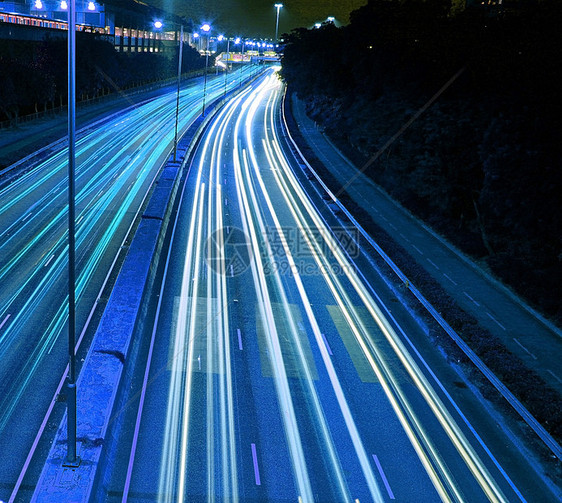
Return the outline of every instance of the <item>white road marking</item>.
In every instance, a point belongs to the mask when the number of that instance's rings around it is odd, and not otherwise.
[[[562,380],[555,374],[550,370],[548,368],[546,371],[554,377],[558,382],[562,384]]]
[[[2,328],[8,320],[10,318],[11,314],[7,314],[7,315],[2,322],[1,324],[0,322],[0,329],[2,329]]]
[[[534,354],[529,351],[523,344],[521,344],[517,338],[513,337],[514,342],[520,346],[525,352],[529,354],[532,358],[536,360],[537,358]]]
[[[383,479],[384,484],[388,493],[390,499],[394,500],[395,498],[389,483],[378,458],[374,453],[372,456],[375,462],[382,479]]]
[[[487,316],[495,322],[499,326],[505,331],[507,330],[501,323],[488,312],[486,312]]]
[[[53,259],[55,256],[55,254],[52,254],[48,260],[45,264],[44,267],[47,267]]]
[[[239,344],[239,349],[242,350],[243,350],[243,346],[242,342],[241,331],[240,329],[237,329],[238,340]]]
[[[415,250],[422,255],[424,255],[424,254],[417,246],[413,245],[412,245]]]
[[[251,446],[253,461],[255,480],[256,485],[261,485],[258,462],[257,458],[256,445],[252,442]]]
[[[440,270],[440,269],[431,259],[427,258],[427,261],[434,267],[438,270]]]
[[[330,355],[332,356],[333,354],[328,342],[324,334],[323,333],[321,334],[324,342],[329,354]]]
[[[480,304],[471,297],[467,292],[463,291],[463,294],[469,299],[477,306],[480,307]]]
[[[445,273],[443,274],[445,278],[446,278],[455,285],[458,285],[455,281],[446,274]]]

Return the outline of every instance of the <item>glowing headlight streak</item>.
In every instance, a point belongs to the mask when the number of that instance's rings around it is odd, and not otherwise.
[[[318,420],[324,443],[337,485],[340,495],[341,501],[351,501],[351,497],[345,479],[342,468],[337,455],[319,398],[313,383],[314,381],[310,367],[304,353],[300,339],[297,333],[297,328],[289,308],[289,304],[278,271],[274,271],[273,275],[276,285],[276,290],[281,297],[285,318],[289,322],[290,330],[289,332],[292,336],[292,341],[298,349],[297,355],[302,369],[304,370],[306,378],[304,384],[308,390],[308,395],[312,400],[313,409]],[[242,152],[243,158],[245,179],[250,180],[250,173],[246,151]],[[252,202],[256,208],[257,202],[255,193],[249,184],[248,189],[251,195]],[[265,237],[265,226],[261,218],[258,213],[258,222],[260,230]],[[267,256],[273,256],[270,243],[266,240]],[[280,235],[284,241],[284,235],[280,232]]]
[[[300,496],[306,501],[314,502],[300,435],[286,374],[271,302],[269,294],[259,247],[259,240],[252,219],[252,211],[243,181],[238,146],[235,144],[234,155],[234,165],[237,192],[244,230],[250,238],[250,242],[253,249],[253,258],[250,264],[256,290],[260,315],[267,335],[266,340],[268,347],[272,367],[275,377],[274,381],[279,403],[287,441],[293,466],[293,471]],[[237,123],[235,137],[238,138],[238,125]]]
[[[304,307],[315,336],[320,352],[348,430],[368,486],[374,501],[380,502],[384,501],[377,483],[367,454],[364,448],[337,375],[322,338],[320,329],[311,308],[310,303],[299,274],[285,239],[282,239],[287,258],[292,268],[294,280],[297,286]],[[246,119],[246,137],[248,138],[249,154],[253,167],[255,175],[271,215],[274,220],[277,232],[283,236],[283,231],[279,223],[277,216],[262,180],[251,141],[251,126],[255,112],[259,103],[255,99]],[[264,227],[261,235],[266,235]],[[253,204],[258,205],[255,199]]]
[[[79,302],[88,282],[102,258],[104,251],[111,240],[136,195],[137,190],[129,190],[125,199],[115,214],[95,247],[91,248],[85,246],[85,241],[88,236],[88,229],[93,229],[99,220],[99,214],[103,214],[112,200],[112,196],[109,192],[103,197],[99,199],[91,212],[87,213],[83,225],[77,231],[77,248],[84,256],[84,248],[88,249],[85,265],[81,263],[76,285],[77,301]],[[24,392],[34,373],[38,367],[44,355],[49,353],[63,330],[68,318],[67,296],[60,305],[47,328],[43,331],[40,339],[21,366],[15,381],[17,385],[9,394],[9,403],[2,407],[0,418],[0,432],[4,426]],[[40,267],[35,270],[40,279],[33,292],[26,300],[24,306],[15,316],[9,330],[3,335],[1,340],[4,346],[15,338],[18,333],[24,329],[29,313],[33,312],[47,296],[56,279],[63,275],[66,268],[67,248],[65,235],[56,243],[55,248],[62,248],[56,259],[51,263],[51,267],[45,275]],[[120,187],[113,187],[114,192],[120,192]],[[123,179],[117,185],[123,185],[127,182]],[[43,262],[49,259],[45,257]],[[23,284],[29,283],[30,279]]]
[[[318,216],[287,165],[277,142],[275,138],[271,142],[274,146],[286,177],[290,182],[302,205],[306,208],[309,215],[321,231],[332,252],[372,316],[400,359],[419,390],[441,424],[450,439],[490,501],[505,501],[505,496],[480,459],[429,383],[380,310],[362,283],[356,276],[337,244]],[[373,369],[379,374],[374,360],[369,355],[372,350],[376,355],[377,349],[370,339],[366,337],[369,348],[364,342],[357,325],[360,320],[359,316],[355,313],[356,324],[348,314],[348,321]],[[449,487],[458,499],[462,499],[444,465],[438,458],[435,450],[431,447],[432,457],[438,462],[442,475],[444,475]],[[289,187],[285,186],[282,191],[290,208],[298,209],[296,202],[289,197]],[[334,293],[338,291],[345,293],[337,277],[334,276],[332,285],[337,285],[332,289]],[[312,253],[322,270],[322,264],[320,260],[322,256],[321,250],[317,248],[317,253]],[[309,228],[301,214],[301,223],[303,228]],[[278,173],[274,172],[274,176],[279,180],[280,186],[284,184],[279,177]],[[275,131],[272,115],[271,120],[271,131]],[[315,246],[313,238],[309,236],[310,245]],[[421,434],[422,438],[429,442],[425,434]],[[379,363],[384,363],[379,354]],[[325,257],[323,266],[328,265]],[[405,397],[400,399],[404,405]],[[367,333],[363,326],[363,334]],[[266,127],[265,134],[269,135]],[[442,490],[436,487],[441,494]],[[415,421],[421,429],[419,422]]]
[[[154,131],[172,129],[166,125],[174,118],[173,106],[175,98],[162,97],[128,112],[124,119],[107,122],[102,129],[85,131],[77,143],[80,169],[76,177],[81,186],[77,196],[80,224],[77,234],[77,246],[81,262],[77,283],[77,300],[81,299],[86,286],[89,282],[142,185],[143,179],[170,143],[171,131],[163,140],[155,135],[147,135],[143,127],[135,127],[135,121],[143,125],[149,120],[155,126]],[[31,198],[35,202],[26,209],[25,217],[3,229],[0,249],[4,251],[14,242],[16,253],[9,253],[10,260],[1,265],[0,280],[10,273],[16,265],[20,268],[19,274],[23,279],[3,301],[0,312],[8,312],[10,305],[32,286],[32,293],[26,293],[25,301],[10,318],[10,323],[4,326],[0,339],[0,354],[14,344],[34,312],[48,298],[57,278],[64,275],[65,261],[64,251],[66,210],[51,215],[54,197],[64,198],[65,186],[65,149],[53,155],[0,191],[0,218],[19,203],[24,208],[26,198]],[[65,299],[61,297],[59,306],[46,329],[39,332],[40,337],[26,355],[17,378],[11,384],[11,392],[6,394],[0,417],[0,431],[24,393],[43,356],[51,351],[66,323]],[[193,97],[189,103],[183,102],[181,128],[185,129],[196,114],[199,89],[182,90],[182,95]],[[127,196],[118,203],[119,188],[126,185],[127,172],[134,173],[135,179],[126,190]],[[209,93],[213,98],[224,92],[223,80],[210,83]],[[35,267],[28,267],[24,260],[33,252],[40,255]],[[34,234],[32,239],[21,246],[15,240],[27,233]],[[47,271],[42,269],[54,250],[58,258],[50,263]],[[99,232],[100,222],[107,226],[101,237],[95,237],[94,231]],[[107,219],[112,204],[119,210]],[[139,154],[131,154],[131,144]],[[143,162],[139,170],[137,161],[142,158]],[[29,270],[22,275],[22,265]],[[127,122],[127,130],[122,127]],[[37,194],[42,194],[38,201]]]
[[[196,357],[194,353],[199,292],[204,265],[202,261],[205,238],[205,228],[203,215],[207,215],[207,234],[216,226],[222,226],[222,197],[220,187],[220,150],[224,133],[224,125],[233,112],[235,107],[248,91],[244,91],[239,97],[222,110],[206,136],[198,169],[185,258],[174,343],[171,379],[166,418],[165,438],[161,464],[159,488],[159,502],[184,502],[186,491],[187,458],[193,367]],[[207,273],[207,329],[213,332],[208,334],[207,366],[210,404],[214,395],[212,386],[213,378],[214,358],[218,358],[220,387],[219,392],[222,481],[224,493],[235,502],[238,498],[238,490],[234,426],[232,381],[230,365],[230,348],[228,338],[228,313],[226,300],[226,279],[223,262],[220,266],[223,274],[218,275],[213,285],[211,272]],[[208,426],[207,449],[207,482],[210,494],[214,494],[214,447],[212,443],[214,417],[211,404],[207,410],[207,418],[212,420]],[[212,139],[217,129],[222,132],[214,143],[209,172],[205,170],[207,154]],[[212,344],[218,338],[221,351],[216,351]],[[222,238],[216,243],[219,247],[224,245]],[[219,313],[217,324],[214,316]],[[215,214],[217,222],[213,225]],[[205,178],[209,183],[201,182]]]
[[[219,400],[220,445],[223,493],[234,501],[238,500],[238,493],[234,422],[234,414],[230,352],[225,260],[224,253],[223,214],[223,200],[221,178],[222,147],[227,127],[239,101],[237,99],[218,120],[219,124],[212,150],[209,177],[212,182],[211,199],[208,204],[207,229],[207,241],[211,235],[215,238],[213,244],[208,246],[208,264],[214,261],[219,270],[214,274],[210,270],[207,275],[207,328],[211,335],[207,337],[207,395],[208,399],[207,418],[207,467],[208,490],[210,494],[215,494],[214,456],[217,437],[214,430],[214,420],[215,416],[212,397],[215,396],[214,369],[218,371],[219,391]]]
[[[64,276],[66,256],[64,245],[66,238],[61,230],[60,236],[52,249],[60,249],[57,260],[51,263],[46,275],[41,267],[35,267],[31,273],[8,299],[9,304],[34,281],[35,277],[40,278],[32,292],[28,294],[23,305],[12,318],[9,327],[3,332],[0,343],[7,351],[19,334],[24,329],[29,318],[47,297],[57,278]],[[48,327],[40,332],[40,338],[26,356],[16,377],[12,381],[11,392],[6,394],[0,418],[0,431],[2,430],[29,383],[43,356],[49,353],[63,329],[67,320],[66,303],[64,297]],[[80,264],[80,272],[77,283],[77,301],[81,298],[87,282],[92,276],[104,250],[110,242],[138,191],[130,186],[126,193],[127,195],[109,223],[104,233],[99,239],[96,248],[87,247],[88,260],[86,264]],[[88,211],[88,206],[82,210],[79,218],[84,221],[77,233],[77,247],[81,255],[85,256],[88,237],[84,230],[93,231],[113,201],[109,194],[117,195],[126,182],[122,179],[115,184],[111,191],[107,191],[105,201],[95,209],[95,205],[91,206],[92,212]],[[42,238],[55,230],[66,217],[66,210],[61,210],[53,218],[49,219],[47,224],[2,270],[3,276],[37,244],[42,242]],[[78,193],[77,202],[81,206],[89,192],[88,185]],[[154,164],[153,154],[147,154],[145,162]],[[88,182],[91,186],[97,177],[97,172]],[[113,171],[120,169],[119,163],[112,164]],[[110,176],[106,174],[102,179],[106,185]],[[85,171],[80,171],[79,178],[87,176]],[[49,177],[58,170],[58,166],[44,179]],[[41,264],[45,262],[47,254],[45,252]],[[97,218],[91,224],[92,215]],[[33,219],[28,219],[26,225],[30,224]],[[40,206],[46,211],[48,205]],[[33,217],[39,219],[39,212]],[[157,140],[153,139],[151,143],[155,144]],[[84,214],[89,214],[85,221]]]

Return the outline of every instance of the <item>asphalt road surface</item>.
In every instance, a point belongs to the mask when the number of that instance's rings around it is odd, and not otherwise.
[[[67,364],[68,278],[67,148],[62,148],[39,161],[31,169],[24,165],[0,179],[0,448],[5,462],[0,463],[0,500],[8,500],[56,391]],[[122,250],[126,249],[126,238],[162,164],[168,156],[173,145],[177,94],[169,93],[110,116],[103,122],[80,131],[76,145],[76,284],[78,344],[87,345],[88,330],[106,300],[104,289]],[[181,90],[178,132],[184,131],[202,111],[203,79],[196,79]],[[225,78],[210,76],[206,96],[207,103],[225,93]],[[231,78],[227,89],[239,86],[239,78]],[[244,76],[253,70],[243,69]]]
[[[214,118],[195,153],[176,214],[153,328],[147,333],[146,366],[140,367],[128,406],[118,413],[125,415],[126,426],[107,485],[107,501],[153,502],[252,501],[291,502],[398,501],[408,502],[555,501],[551,486],[537,474],[530,458],[488,412],[470,389],[454,390],[451,366],[435,351],[427,358],[409,343],[415,338],[424,339],[423,329],[401,307],[385,305],[384,281],[377,281],[348,229],[338,229],[319,197],[308,197],[294,159],[286,154],[278,115],[283,88],[273,69],[233,99]]]

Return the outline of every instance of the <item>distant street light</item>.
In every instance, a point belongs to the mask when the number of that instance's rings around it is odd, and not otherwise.
[[[203,98],[202,115],[205,115],[206,96],[207,80],[208,61],[209,51],[209,34],[211,27],[207,22],[201,26],[201,30],[203,31],[206,36],[205,62],[204,83]]]
[[[96,10],[95,3],[93,1],[89,1],[88,4],[87,9],[90,11],[94,11]]]
[[[275,4],[276,12],[276,21],[275,38],[276,43],[278,39],[278,34],[279,16],[280,10],[283,6],[284,5],[280,3],[276,3],[278,4]]]
[[[161,21],[158,20],[154,22],[154,26],[157,30],[158,29],[162,28],[163,24]]]

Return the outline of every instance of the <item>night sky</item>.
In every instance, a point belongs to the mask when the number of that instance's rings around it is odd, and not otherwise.
[[[196,26],[204,22],[209,22],[221,32],[225,34],[255,37],[266,37],[273,38],[275,34],[276,0],[146,0],[150,4],[168,11],[193,20]],[[286,33],[297,27],[312,27],[314,23],[323,21],[329,16],[334,16],[338,25],[348,23],[350,12],[367,3],[367,0],[280,0],[284,7],[280,10],[279,25],[279,35]]]

